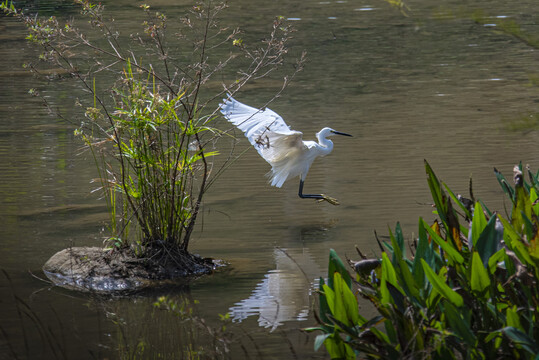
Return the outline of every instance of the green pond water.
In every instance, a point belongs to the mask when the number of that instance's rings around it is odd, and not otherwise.
[[[383,236],[399,220],[408,239],[413,239],[419,217],[434,220],[423,164],[426,158],[439,177],[455,191],[467,196],[469,177],[473,176],[474,194],[492,208],[501,211],[508,205],[492,171],[494,166],[511,179],[513,166],[521,161],[536,170],[539,166],[538,131],[531,129],[515,131],[508,128],[538,114],[539,88],[533,84],[538,75],[539,50],[500,30],[500,22],[514,20],[527,33],[539,37],[536,1],[426,1],[408,1],[407,17],[384,1],[231,1],[220,22],[225,26],[242,28],[246,41],[257,41],[269,32],[274,16],[283,15],[296,27],[285,68],[291,71],[293,62],[305,49],[308,59],[304,69],[270,107],[309,140],[325,125],[352,134],[354,138],[334,138],[335,148],[330,156],[316,160],[305,182],[306,193],[326,193],[340,200],[340,207],[297,198],[298,180],[288,181],[280,190],[269,186],[264,176],[270,167],[251,148],[222,175],[208,193],[189,249],[201,255],[225,260],[231,264],[226,271],[192,281],[188,286],[177,286],[131,298],[101,300],[48,286],[40,269],[51,255],[69,246],[101,246],[107,219],[105,205],[94,192],[96,175],[91,158],[73,134],[74,127],[48,115],[40,100],[27,94],[34,87],[68,117],[82,90],[73,78],[38,79],[22,69],[22,64],[38,52],[24,40],[25,28],[12,18],[0,17],[0,270],[0,358],[95,359],[130,358],[128,349],[144,346],[142,359],[156,357],[181,358],[186,349],[212,346],[212,337],[198,325],[183,323],[166,311],[155,311],[152,304],[162,295],[194,303],[193,312],[211,327],[219,327],[219,314],[230,314],[234,342],[231,346],[231,358],[327,358],[323,349],[313,352],[314,338],[298,330],[316,324],[312,313],[317,279],[326,273],[328,250],[332,247],[343,257],[355,258],[355,245],[370,255],[379,254],[373,231]],[[252,106],[263,106],[280,87],[279,76],[255,81],[236,95],[237,99]],[[104,2],[118,25],[140,33],[139,4],[125,1]],[[39,2],[26,5],[44,15],[75,16],[77,11],[67,2]],[[173,19],[190,6],[190,2],[161,0],[147,2]],[[472,19],[479,9],[490,22],[480,24]],[[243,138],[235,150],[236,155],[250,146]],[[231,128],[223,118],[213,124],[223,130]],[[371,307],[362,302],[362,311],[368,314]],[[230,141],[217,145],[229,150]]]

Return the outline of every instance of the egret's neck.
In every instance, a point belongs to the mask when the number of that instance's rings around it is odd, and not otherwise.
[[[320,148],[320,149],[323,153],[327,154],[331,152],[333,148],[333,142],[324,136],[324,134],[322,134],[318,133],[317,136]]]

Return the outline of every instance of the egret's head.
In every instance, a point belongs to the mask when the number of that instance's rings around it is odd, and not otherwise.
[[[324,127],[318,134],[317,132],[317,136],[324,137],[326,137],[334,135],[338,135],[347,136],[351,137],[352,135],[345,133],[337,131],[328,127]]]

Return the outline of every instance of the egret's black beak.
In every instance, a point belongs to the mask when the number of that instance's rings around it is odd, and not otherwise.
[[[352,135],[345,133],[333,130],[331,132],[334,134],[339,135],[352,137]]]

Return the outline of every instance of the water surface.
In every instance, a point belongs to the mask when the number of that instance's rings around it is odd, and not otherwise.
[[[522,24],[526,31],[538,33],[534,2],[477,1],[471,9],[467,2],[449,1],[442,7],[431,1],[411,1],[408,17],[381,1],[231,2],[222,22],[245,30],[245,41],[256,41],[269,31],[274,15],[286,16],[296,28],[285,68],[289,68],[304,49],[309,54],[305,69],[270,107],[309,140],[324,125],[355,135],[351,138],[335,138],[334,153],[315,162],[306,181],[305,192],[324,192],[342,201],[340,207],[298,199],[296,179],[277,189],[269,186],[264,177],[269,167],[254,150],[248,151],[223,174],[205,198],[203,212],[190,248],[201,255],[224,259],[232,264],[226,272],[194,281],[188,288],[167,289],[172,295],[200,301],[195,310],[212,324],[217,324],[218,314],[228,314],[261,348],[249,347],[253,354],[265,358],[324,357],[324,352],[312,352],[313,340],[296,329],[313,325],[314,280],[325,274],[329,247],[343,256],[355,257],[355,244],[370,256],[378,253],[373,231],[383,235],[400,220],[407,238],[412,239],[420,215],[431,221],[430,195],[425,181],[424,158],[455,192],[467,194],[469,179],[472,175],[475,195],[492,208],[503,211],[504,198],[491,169],[495,166],[510,178],[513,165],[521,161],[538,169],[537,131],[507,131],[506,123],[537,112],[538,89],[530,84],[530,78],[537,75],[538,52],[510,35],[472,21],[471,14],[478,8],[495,20],[503,16]],[[145,337],[169,351],[168,346],[187,346],[181,342],[169,344],[166,315],[150,315],[157,293],[134,299],[109,300],[105,305],[78,294],[51,288],[30,274],[42,277],[41,266],[52,254],[68,246],[101,245],[107,217],[103,204],[92,191],[95,174],[89,154],[81,153],[81,145],[73,135],[73,126],[49,116],[38,99],[27,94],[29,88],[37,88],[69,116],[79,90],[73,79],[38,79],[21,70],[21,63],[37,52],[23,40],[25,30],[13,19],[0,17],[0,61],[3,69],[0,83],[0,221],[2,225],[0,264],[11,280],[0,274],[1,326],[9,338],[0,340],[0,352],[9,354],[9,344],[22,357],[39,354],[49,345],[39,337],[35,321],[14,311],[17,301],[26,303],[41,322],[50,328],[69,357],[102,358],[111,356],[122,342],[115,320],[120,315],[132,338]],[[251,106],[263,106],[280,87],[278,75],[249,85],[235,97]],[[134,29],[137,7],[125,1],[109,4],[118,22]],[[173,16],[189,5],[157,1],[148,3]],[[70,6],[45,9],[57,15],[74,13]],[[237,145],[236,155],[249,146],[244,139]],[[214,125],[222,129],[231,128],[222,118]],[[232,145],[225,141],[218,145],[227,150]],[[45,350],[46,357],[55,358],[51,350]]]

